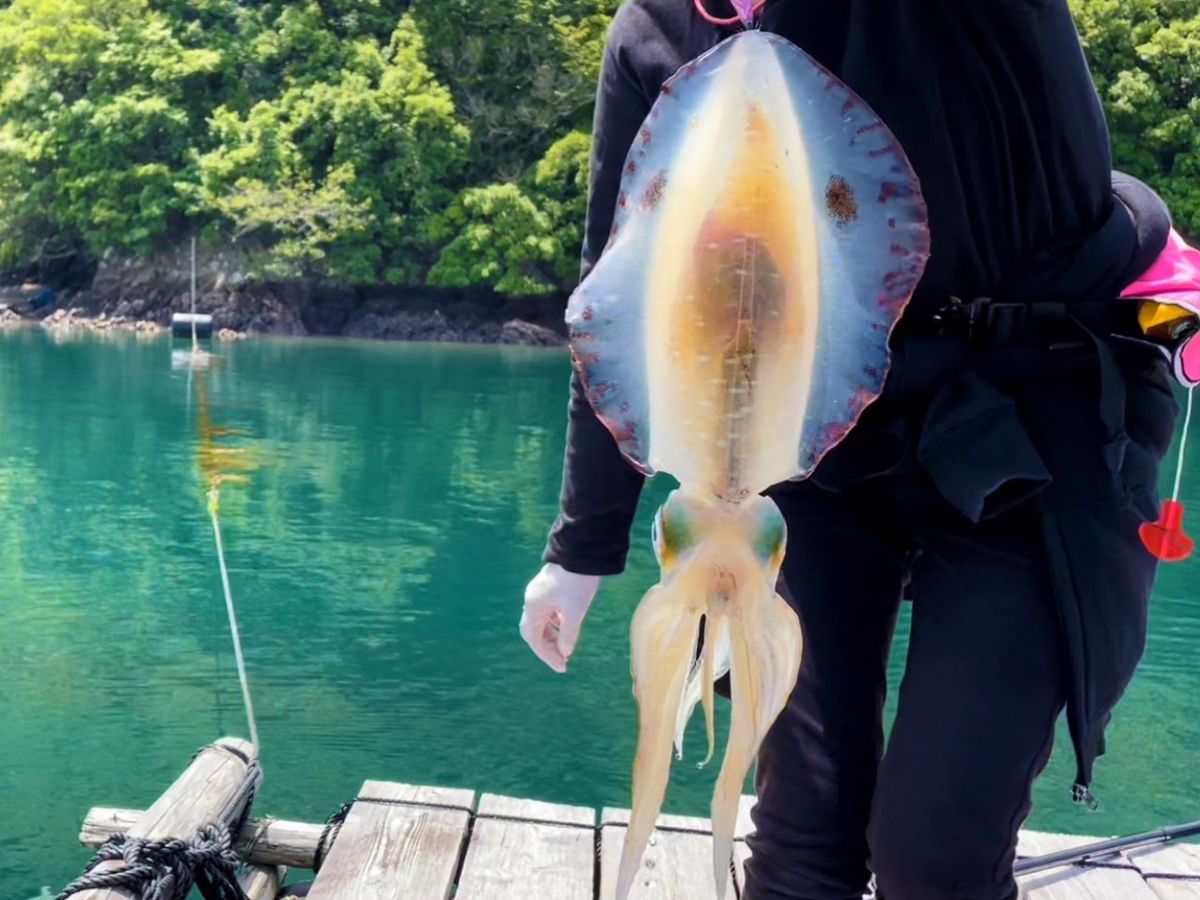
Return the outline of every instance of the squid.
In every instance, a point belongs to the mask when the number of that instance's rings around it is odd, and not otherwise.
[[[631,621],[631,663],[639,731],[633,771],[633,803],[618,873],[616,900],[628,898],[666,795],[673,753],[691,713],[703,706],[711,759],[714,740],[713,682],[727,671],[731,682],[731,727],[712,802],[713,876],[718,899],[727,892],[739,795],[762,741],[787,702],[799,674],[804,637],[796,612],[775,591],[787,544],[787,524],[765,490],[783,481],[806,478],[880,393],[889,363],[888,337],[922,275],[929,253],[927,216],[917,178],[895,136],[861,98],[804,52],[778,36],[751,29],[728,38],[669,78],[627,156],[610,239],[596,266],[569,299],[567,317],[573,361],[589,401],[629,463],[648,475],[667,472],[680,482],[655,517],[653,540],[662,578],[645,595]]]

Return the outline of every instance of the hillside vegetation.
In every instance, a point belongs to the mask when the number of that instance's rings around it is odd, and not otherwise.
[[[479,286],[517,295],[568,289],[575,275],[583,216],[592,99],[604,37],[616,0],[344,0],[249,2],[214,0],[0,0],[0,271],[76,256],[149,255],[176,247],[188,236],[258,248],[264,277],[319,277],[344,284]],[[1200,7],[1192,0],[1072,0],[1101,95],[1111,117],[1117,163],[1158,187],[1185,231],[1200,235]]]

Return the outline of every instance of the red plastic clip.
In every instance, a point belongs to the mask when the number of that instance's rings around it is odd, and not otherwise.
[[[1194,388],[1188,387],[1186,410],[1182,428],[1172,497],[1164,500],[1158,521],[1143,523],[1139,528],[1139,535],[1147,550],[1160,561],[1167,562],[1181,561],[1189,557],[1196,543],[1183,531],[1184,506],[1179,500],[1184,468],[1185,455],[1193,409]]]
[[[1152,555],[1161,561],[1168,562],[1182,561],[1190,556],[1195,546],[1194,541],[1183,531],[1184,505],[1177,500],[1167,499],[1163,501],[1161,514],[1157,521],[1143,523],[1139,528],[1139,534],[1143,543]]]

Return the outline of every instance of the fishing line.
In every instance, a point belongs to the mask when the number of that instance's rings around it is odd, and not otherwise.
[[[198,354],[199,350],[197,330],[196,307],[196,238],[193,234],[191,241],[190,293],[191,332],[192,346],[192,354]]]
[[[1193,410],[1194,387],[1188,387],[1186,409],[1181,433],[1177,464],[1172,496],[1172,500],[1178,501],[1184,468],[1185,453],[1189,432],[1189,428]]]
[[[238,672],[249,730],[251,742],[258,748],[259,742],[257,726],[246,668],[239,627],[226,564],[219,521],[219,489],[213,485],[208,494],[208,510],[212,524],[226,606]]]

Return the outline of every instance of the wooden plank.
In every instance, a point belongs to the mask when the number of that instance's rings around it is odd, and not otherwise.
[[[712,875],[712,842],[708,819],[663,815],[658,820],[659,829],[652,836],[628,900],[717,900]],[[617,873],[630,811],[605,808],[602,813],[599,900],[615,900]],[[727,900],[735,895],[731,885],[726,892]]]
[[[1107,839],[1103,837],[1088,836],[1020,830],[1018,840],[1017,855],[1019,859],[1030,858],[1079,847]]]
[[[1126,855],[1139,869],[1150,887],[1161,900],[1200,900],[1200,846],[1185,844],[1170,844],[1129,851]]]
[[[596,823],[596,811],[589,807],[580,807],[513,798],[492,794],[486,794],[481,798],[476,815],[480,818],[513,818],[525,821],[542,821],[594,830]]]
[[[454,900],[593,900],[595,848],[595,810],[489,795],[481,800]]]
[[[248,799],[247,761],[257,759],[257,749],[250,742],[235,738],[223,738],[199,752],[188,767],[128,831],[131,836],[159,840],[171,838],[191,839],[203,825],[215,822],[230,823],[239,816]],[[82,890],[74,895],[73,900],[132,900],[134,895],[122,888]],[[101,862],[93,872],[98,873],[115,871],[124,867],[123,861]],[[257,788],[261,780],[261,773],[257,773],[252,787]]]
[[[237,852],[250,863],[265,866],[284,866],[289,868],[312,869],[316,850],[325,825],[264,818],[248,820],[238,835]],[[93,848],[98,847],[115,834],[130,829],[143,813],[137,810],[97,807],[89,811],[81,829],[80,842],[85,846]]]
[[[656,826],[659,831],[675,831],[700,832],[704,834],[711,834],[711,824],[709,819],[705,818],[663,814],[659,816]],[[611,825],[624,826],[628,825],[630,810],[605,807],[602,811],[600,822],[601,826]]]
[[[251,866],[239,879],[239,883],[248,900],[275,900],[287,871],[284,867],[271,867]]]
[[[310,891],[309,900],[447,900],[453,889],[453,881],[466,838],[474,796],[473,791],[420,787],[370,780],[364,784]]]
[[[1029,900],[1160,900],[1135,869],[1129,868],[1067,867],[1028,875],[1018,880],[1027,893]],[[1102,838],[1032,832],[1023,832],[1019,835],[1018,852],[1019,857],[1035,857],[1096,842]],[[1122,855],[1116,855],[1110,859],[1116,865],[1131,865]]]
[[[475,795],[474,791],[462,789],[407,785],[394,782],[367,780],[359,791],[358,800],[386,803],[437,806],[473,811]]]

